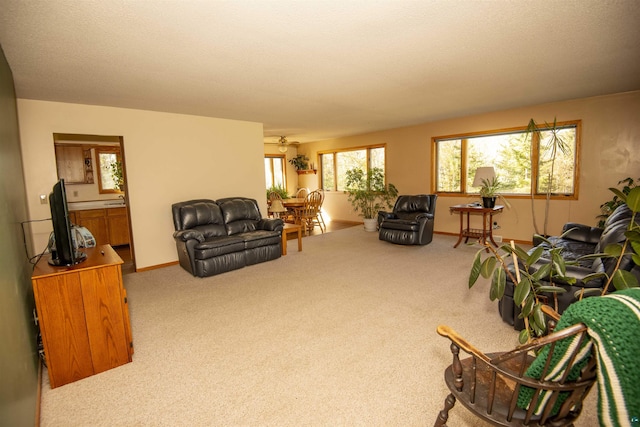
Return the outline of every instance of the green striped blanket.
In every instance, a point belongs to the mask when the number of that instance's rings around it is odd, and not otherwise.
[[[606,296],[586,298],[569,306],[559,320],[556,330],[560,330],[571,325],[582,322],[588,327],[588,334],[591,341],[585,344],[581,355],[585,361],[593,344],[596,352],[598,368],[598,413],[601,426],[640,426],[640,288],[633,288],[612,293]],[[527,373],[530,377],[539,378],[547,352],[545,348],[532,364]],[[532,394],[531,388],[522,388],[519,393],[518,406],[524,409],[528,407]],[[550,380],[561,375],[563,363],[562,354],[556,350],[558,357],[552,362],[560,368],[551,371],[544,379]],[[569,378],[575,380],[581,366],[577,365],[570,373]],[[568,347],[573,344],[569,339],[558,343]]]

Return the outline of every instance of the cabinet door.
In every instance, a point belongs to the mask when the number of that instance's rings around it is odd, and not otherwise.
[[[55,387],[69,383],[88,376],[94,374],[90,345],[87,334],[80,274],[76,273],[45,277],[34,280],[34,293],[45,352],[48,365],[51,387]]]
[[[82,146],[69,145],[71,146],[60,145],[56,145],[56,164],[58,168],[58,178],[63,178],[66,184],[93,184],[93,171],[87,177],[87,168],[90,169],[91,161],[91,157],[89,157],[89,165],[85,163],[86,157],[85,151]]]
[[[130,335],[125,324],[126,317],[123,311],[125,307],[122,282],[119,266],[109,266],[96,269],[89,269],[82,271],[82,291],[87,330],[91,351],[94,373],[99,373],[126,363],[130,361]]]
[[[107,210],[107,222],[109,237],[109,243],[113,246],[117,246],[129,244],[129,233],[128,220],[126,208],[111,208]]]
[[[77,225],[85,227],[93,234],[97,245],[108,244],[109,242],[109,235],[108,237],[106,218],[104,209],[94,209],[88,210],[76,211]]]

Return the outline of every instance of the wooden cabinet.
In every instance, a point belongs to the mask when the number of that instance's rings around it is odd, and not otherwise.
[[[112,246],[117,246],[129,244],[129,231],[127,210],[124,208],[112,208],[106,209],[107,226],[109,242]]]
[[[80,145],[55,144],[55,149],[58,177],[65,180],[65,184],[94,184],[91,154],[91,149]]]
[[[116,367],[132,361],[133,348],[126,292],[123,285],[121,266],[123,262],[110,245],[101,245],[94,248],[83,249],[87,254],[87,259],[79,264],[69,267],[55,267],[48,264],[48,257],[42,257],[33,270],[32,281],[41,334],[51,387],[57,387]]]
[[[130,243],[129,234],[128,216],[126,207],[120,207],[116,208],[110,208],[81,210],[70,212],[70,219],[74,224],[85,227],[93,234],[97,244],[108,244],[115,246],[126,245]]]
[[[84,210],[76,211],[76,224],[80,226],[85,227],[93,234],[97,245],[104,244],[109,244],[105,209],[90,209],[88,210]]]

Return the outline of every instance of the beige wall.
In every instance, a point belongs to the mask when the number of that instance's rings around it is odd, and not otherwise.
[[[259,202],[262,213],[266,214],[262,124],[249,122],[118,108],[18,99],[18,109],[28,206],[30,219],[50,218],[49,205],[40,205],[39,194],[49,194],[57,178],[53,140],[53,133],[67,133],[123,136],[128,193],[137,268],[143,268],[176,261],[177,255],[172,235],[174,230],[171,213],[171,203],[197,198],[219,198],[238,195],[255,198]],[[36,251],[44,250],[51,227],[50,222],[34,223],[34,238]]]
[[[607,188],[617,186],[618,181],[627,177],[640,178],[640,91],[631,92],[507,110],[493,113],[448,120],[348,137],[303,144],[298,149],[318,164],[317,152],[328,149],[360,146],[383,143],[387,144],[387,180],[396,185],[402,194],[431,193],[431,155],[430,146],[432,137],[478,131],[525,126],[531,117],[540,122],[582,119],[582,145],[580,167],[579,199],[574,201],[552,201],[550,209],[549,230],[551,234],[557,234],[564,223],[570,221],[595,225],[600,204],[611,199],[612,194]],[[511,199],[512,208],[495,217],[502,228],[495,233],[507,239],[530,241],[533,231],[530,199]],[[451,205],[471,202],[471,198],[449,197],[439,197],[437,204],[435,228],[437,232],[457,233],[459,228],[459,217],[450,215],[448,209]],[[356,221],[361,219],[353,213],[344,193],[327,193],[324,207],[334,219]],[[535,201],[536,216],[541,226],[544,213],[544,201]]]

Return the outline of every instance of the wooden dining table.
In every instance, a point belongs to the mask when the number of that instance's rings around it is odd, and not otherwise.
[[[297,212],[304,207],[305,202],[306,198],[288,198],[286,199],[282,199],[283,205],[286,208],[291,211],[293,217],[296,224],[300,224],[300,216]]]

